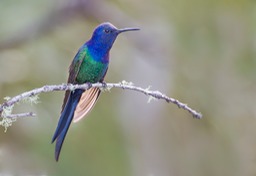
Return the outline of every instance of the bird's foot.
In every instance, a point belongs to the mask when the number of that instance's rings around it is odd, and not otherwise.
[[[88,89],[90,89],[92,87],[92,83],[88,82],[86,84],[88,85]]]
[[[108,91],[109,92],[112,87],[108,87],[107,83],[103,81],[99,82],[102,84],[102,87],[100,87],[100,90],[104,92]]]
[[[107,88],[107,83],[104,81],[100,82],[102,83],[102,86],[104,89]]]

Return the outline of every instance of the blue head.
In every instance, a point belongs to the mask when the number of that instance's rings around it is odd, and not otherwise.
[[[117,28],[113,25],[111,23],[105,22],[96,27],[91,38],[87,43],[90,47],[100,55],[104,56],[106,53],[107,55],[112,46],[118,35],[123,32],[139,30],[138,28],[127,28],[119,29]]]

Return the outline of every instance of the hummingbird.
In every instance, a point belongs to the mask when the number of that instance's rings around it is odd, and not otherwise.
[[[104,82],[104,78],[107,72],[109,63],[109,53],[118,35],[124,32],[131,31],[135,31],[140,29],[138,28],[127,28],[119,29],[109,22],[105,22],[96,27],[93,33],[91,38],[85,43],[81,46],[74,58],[69,68],[69,72],[68,83],[77,84]],[[70,125],[72,121],[77,122],[87,115],[94,106],[98,99],[100,95],[101,91],[99,88],[94,87],[87,90],[77,89],[73,91],[66,90],[61,112],[61,113],[56,130],[52,138],[52,143],[56,141],[55,150],[55,160],[58,161],[63,143],[67,133]]]

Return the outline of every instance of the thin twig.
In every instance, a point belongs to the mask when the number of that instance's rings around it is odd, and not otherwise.
[[[35,117],[36,115],[36,114],[32,112],[28,112],[26,113],[12,114],[8,115],[7,118],[16,118],[29,117]]]
[[[185,104],[173,98],[171,98],[164,94],[159,91],[153,91],[149,90],[149,88],[144,89],[140,87],[135,86],[131,83],[124,81],[123,81],[119,83],[97,83],[91,84],[87,83],[79,85],[68,84],[54,85],[48,85],[25,92],[7,100],[1,105],[0,106],[0,113],[4,111],[4,109],[10,107],[19,102],[25,98],[32,97],[41,93],[51,92],[56,91],[64,91],[69,90],[82,89],[86,90],[92,87],[97,87],[108,90],[112,88],[119,88],[136,91],[144,94],[151,97],[164,100],[169,103],[172,103],[185,110],[189,112],[195,118],[200,119],[202,118],[202,114],[194,110]],[[7,116],[7,118],[18,117],[33,116],[36,114],[29,112],[31,113],[12,114]]]

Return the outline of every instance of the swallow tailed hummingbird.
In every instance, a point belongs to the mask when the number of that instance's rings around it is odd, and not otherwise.
[[[123,32],[140,30],[137,28],[127,28],[119,29],[110,23],[106,22],[107,23],[103,23],[96,27],[92,35],[91,39],[82,45],[75,56],[70,66],[69,70],[69,74],[68,83],[77,84],[90,83],[103,82],[108,69],[109,61],[109,53],[112,46],[118,35]],[[61,149],[66,135],[72,120],[75,122],[77,122],[85,116],[93,107],[98,99],[101,92],[99,88],[91,88],[87,90],[77,89],[73,91],[66,91],[61,113],[57,127],[55,132],[52,138],[52,143],[56,140],[55,153],[55,157],[56,161],[58,161]]]

